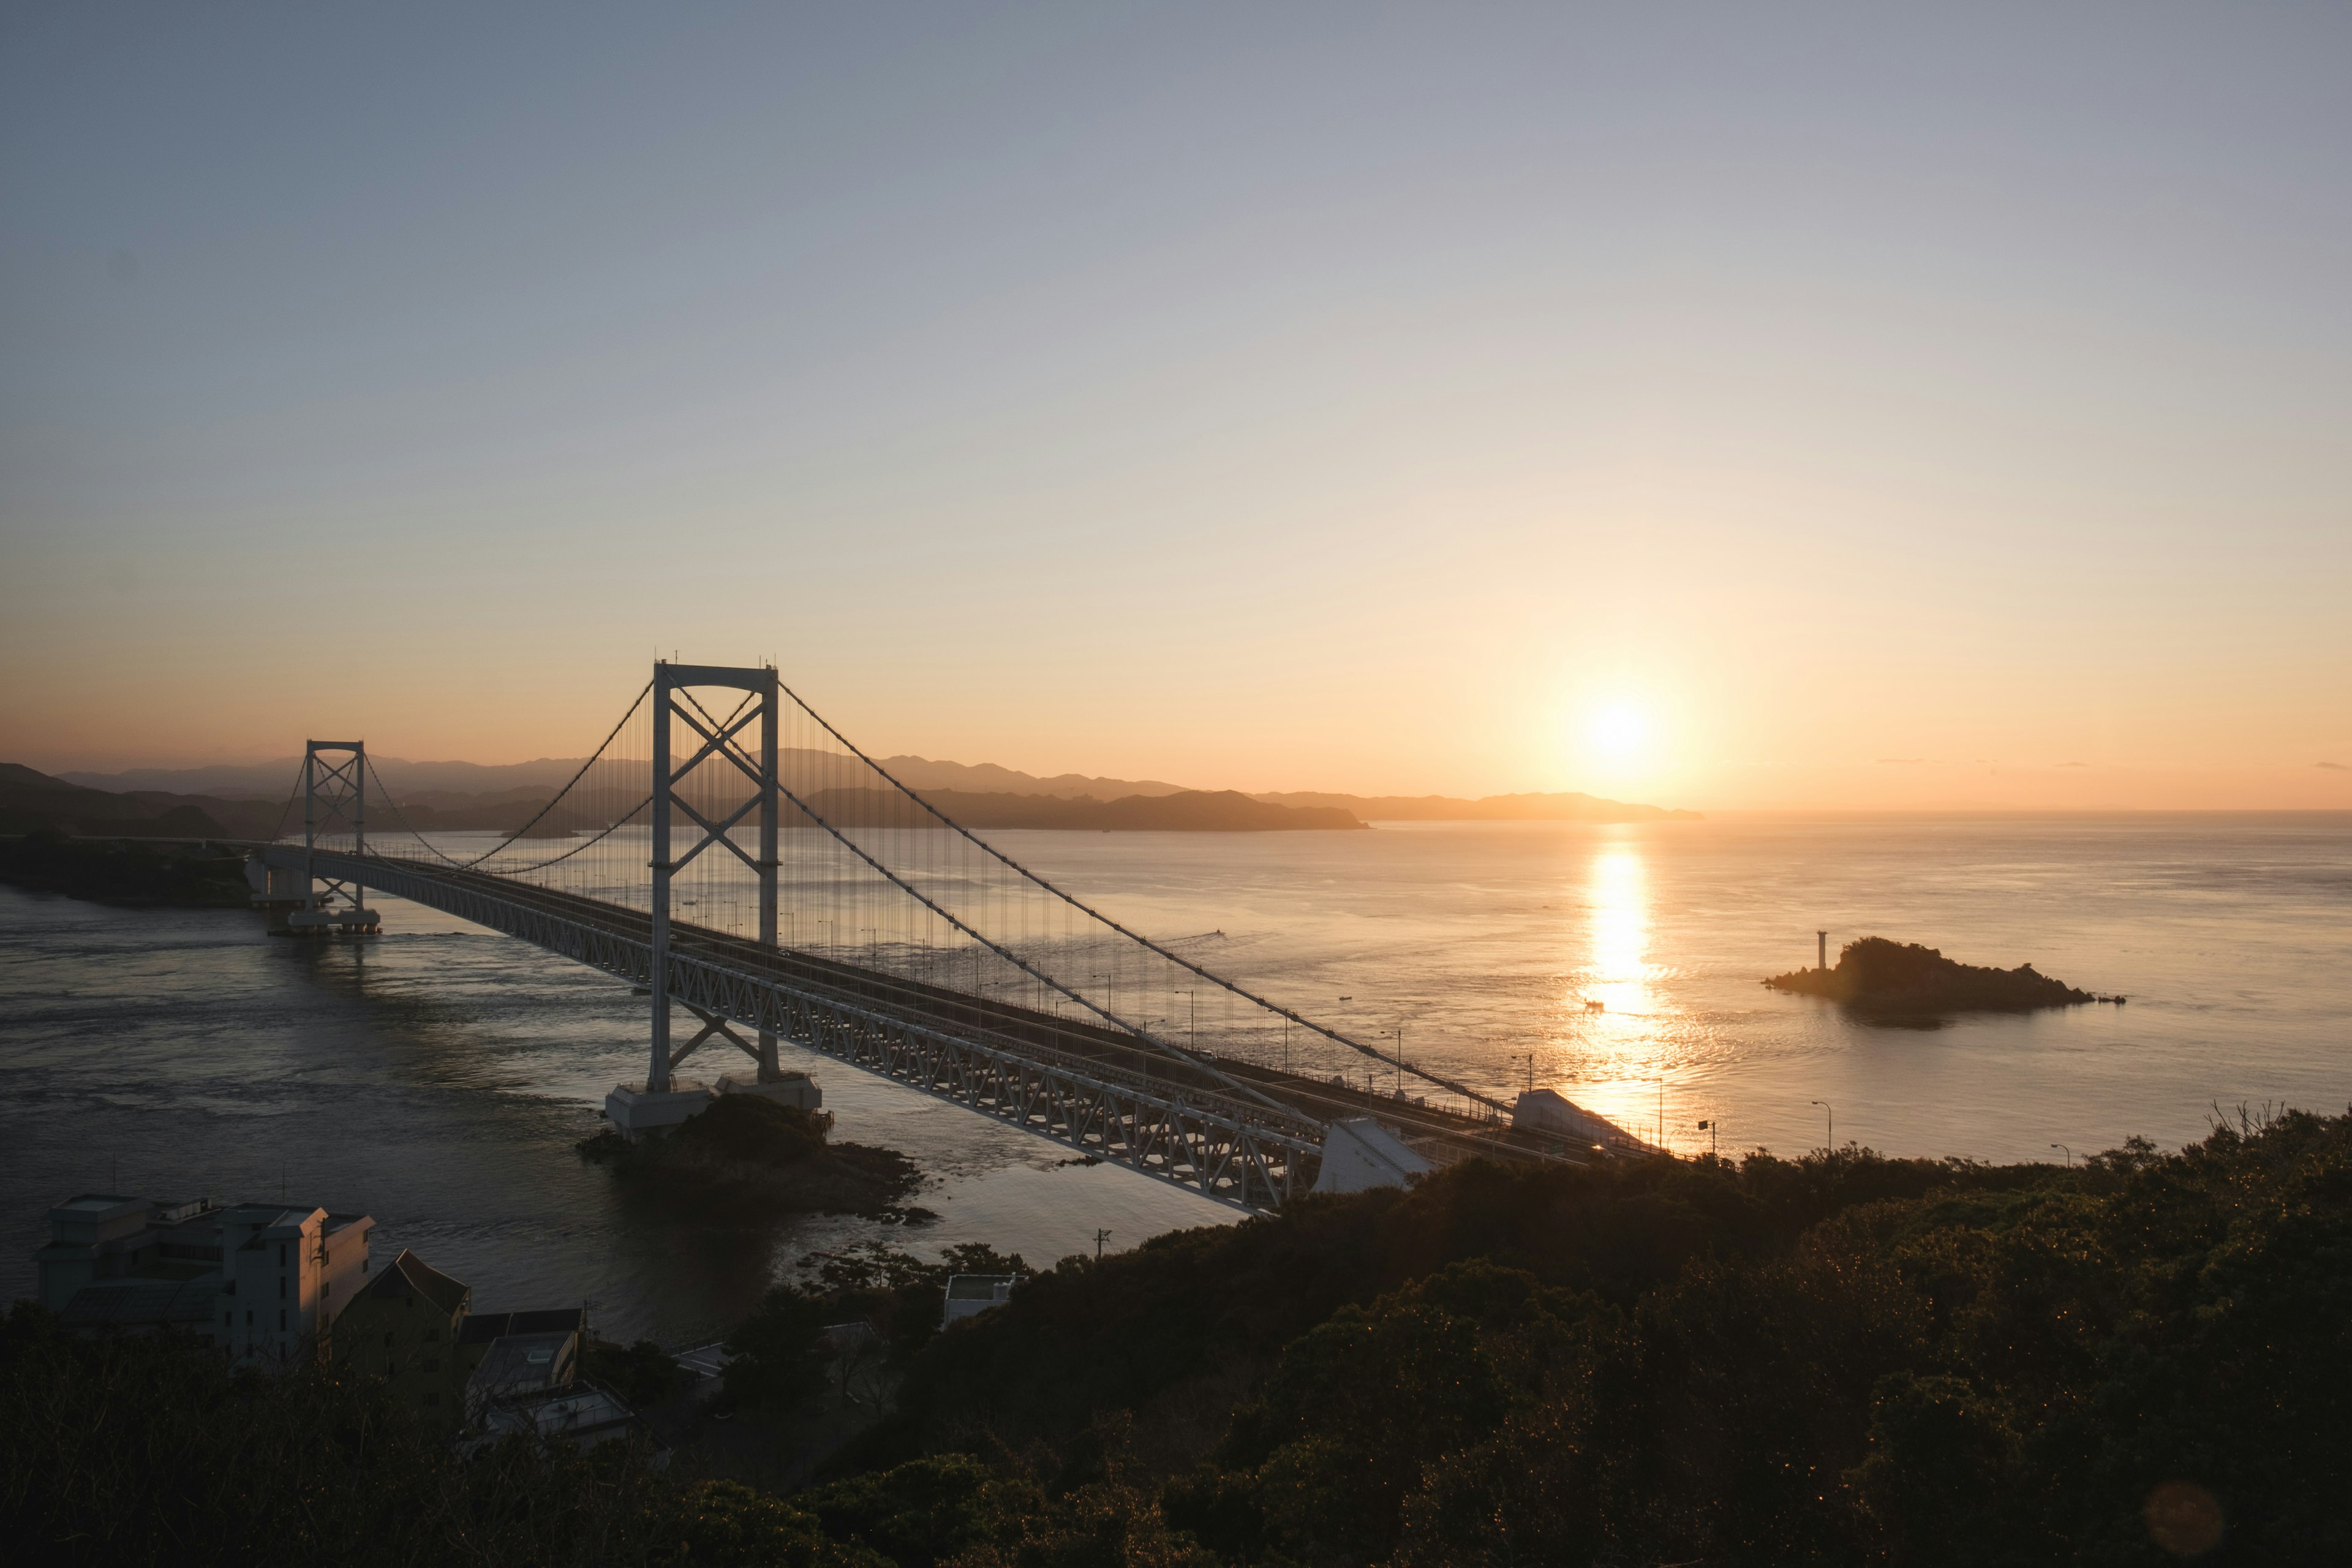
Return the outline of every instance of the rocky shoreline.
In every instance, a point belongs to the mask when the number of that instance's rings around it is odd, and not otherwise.
[[[832,1117],[745,1094],[725,1095],[668,1133],[631,1142],[609,1128],[575,1145],[582,1158],[610,1167],[617,1179],[646,1191],[700,1205],[763,1211],[856,1215],[891,1223],[920,1224],[936,1216],[902,1202],[922,1184],[922,1173],[910,1159],[897,1151],[877,1146],[829,1142]]]
[[[1924,945],[1868,937],[1845,945],[1834,968],[1810,968],[1768,978],[1761,983],[1770,988],[1833,1001],[1858,1012],[1889,1015],[1918,1015],[1964,1011],[2023,1011],[2089,1004],[2102,998],[2037,972],[2030,963],[2008,970],[1959,963]]]

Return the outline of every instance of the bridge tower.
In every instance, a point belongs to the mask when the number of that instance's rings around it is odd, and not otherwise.
[[[308,740],[303,768],[304,820],[303,905],[287,917],[287,925],[293,930],[343,931],[373,935],[380,929],[377,912],[366,907],[362,884],[329,878],[322,891],[313,870],[319,840],[341,829],[352,834],[354,857],[365,856],[366,757],[363,741],[341,742]]]
[[[754,1060],[761,1085],[781,1080],[775,1034],[762,1029],[752,1045],[722,1016],[682,1002],[701,1026],[683,1046],[672,1047],[671,889],[674,877],[701,854],[716,849],[740,858],[757,878],[760,945],[776,947],[778,919],[778,674],[774,668],[696,666],[656,661],[652,684],[653,726],[651,952],[648,982],[652,1005],[648,1068],[643,1087],[624,1086],[607,1099],[606,1114],[626,1136],[673,1125],[701,1110],[709,1098],[702,1084],[675,1077],[674,1070],[704,1044],[717,1039],[734,1046]],[[751,795],[730,812],[711,805],[708,790],[681,789],[706,763],[725,763],[752,786]],[[742,691],[747,697],[724,719],[690,695],[698,688]],[[756,814],[759,845],[756,857],[735,841],[731,831]],[[681,850],[673,835],[681,816],[698,835]],[[758,725],[756,751],[742,743],[742,731]],[[682,732],[690,749],[679,762],[673,741]]]

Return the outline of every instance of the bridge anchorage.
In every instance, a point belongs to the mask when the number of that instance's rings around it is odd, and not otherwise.
[[[1233,1206],[1265,1213],[1303,1192],[1388,1184],[1474,1153],[1515,1160],[1587,1159],[1647,1148],[1599,1119],[1515,1129],[1507,1103],[1301,1014],[1118,921],[961,826],[853,744],[766,668],[656,664],[649,682],[574,777],[520,829],[501,837],[418,831],[375,778],[389,827],[367,828],[369,764],[361,743],[314,742],[304,764],[305,837],[257,850],[251,873],[333,929],[373,929],[360,889],[369,887],[514,936],[615,977],[651,1000],[646,1074],[608,1095],[604,1114],[628,1137],[662,1133],[728,1091],[814,1103],[814,1085],[779,1059],[783,1046],[856,1068]],[[734,1048],[750,1067],[709,1084],[679,1071],[700,1051]],[[694,1020],[681,1043],[673,1016]]]

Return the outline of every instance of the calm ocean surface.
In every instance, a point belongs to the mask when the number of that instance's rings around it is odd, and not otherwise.
[[[1365,1037],[1401,1028],[1407,1058],[1498,1091],[1545,1084],[1686,1152],[1708,1146],[1697,1121],[1718,1121],[1723,1149],[1800,1151],[1834,1134],[1891,1152],[2014,1160],[2089,1152],[2140,1132],[2168,1145],[2201,1136],[2215,1106],[2280,1104],[2341,1111],[2352,1092],[2352,814],[1745,817],[1634,826],[1388,825],[1371,832],[1252,835],[992,834],[1013,855],[1143,931],[1190,942],[1188,955]],[[606,1331],[680,1344],[717,1333],[807,1250],[879,1236],[920,1253],[982,1239],[1042,1262],[1091,1246],[1098,1226],[1121,1248],[1164,1229],[1232,1219],[1229,1212],[1116,1168],[1062,1166],[1060,1147],[814,1058],[839,1137],[903,1148],[930,1172],[938,1224],[907,1230],[831,1217],[755,1226],[688,1222],[628,1203],[573,1152],[607,1087],[641,1070],[646,1005],[617,983],[425,909],[379,896],[386,933],[373,942],[309,944],[265,936],[257,918],[235,911],[123,910],[0,888],[0,1299],[31,1292],[44,1208],[79,1189],[299,1200],[375,1214],[381,1236],[468,1281],[484,1310],[589,1301]],[[1756,982],[1811,962],[1817,929],[1925,942],[1964,962],[2036,967],[2129,1005],[1959,1019],[1934,1030],[1869,1026]]]

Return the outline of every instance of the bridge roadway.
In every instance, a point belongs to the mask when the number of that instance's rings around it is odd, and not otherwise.
[[[1211,1074],[1117,1030],[681,922],[672,917],[668,984],[670,996],[698,1014],[762,1032],[1249,1212],[1268,1212],[1312,1184],[1328,1121],[1370,1115],[1395,1128],[1434,1163],[1475,1154],[1549,1160],[1538,1140],[1510,1133],[1496,1122],[1199,1052],[1221,1071],[1279,1102],[1271,1108],[1238,1095]],[[361,883],[515,937],[641,986],[651,984],[651,921],[647,912],[484,873],[412,860],[318,850],[310,856],[317,876]],[[254,851],[272,869],[301,875],[306,851],[299,845],[267,845]]]

